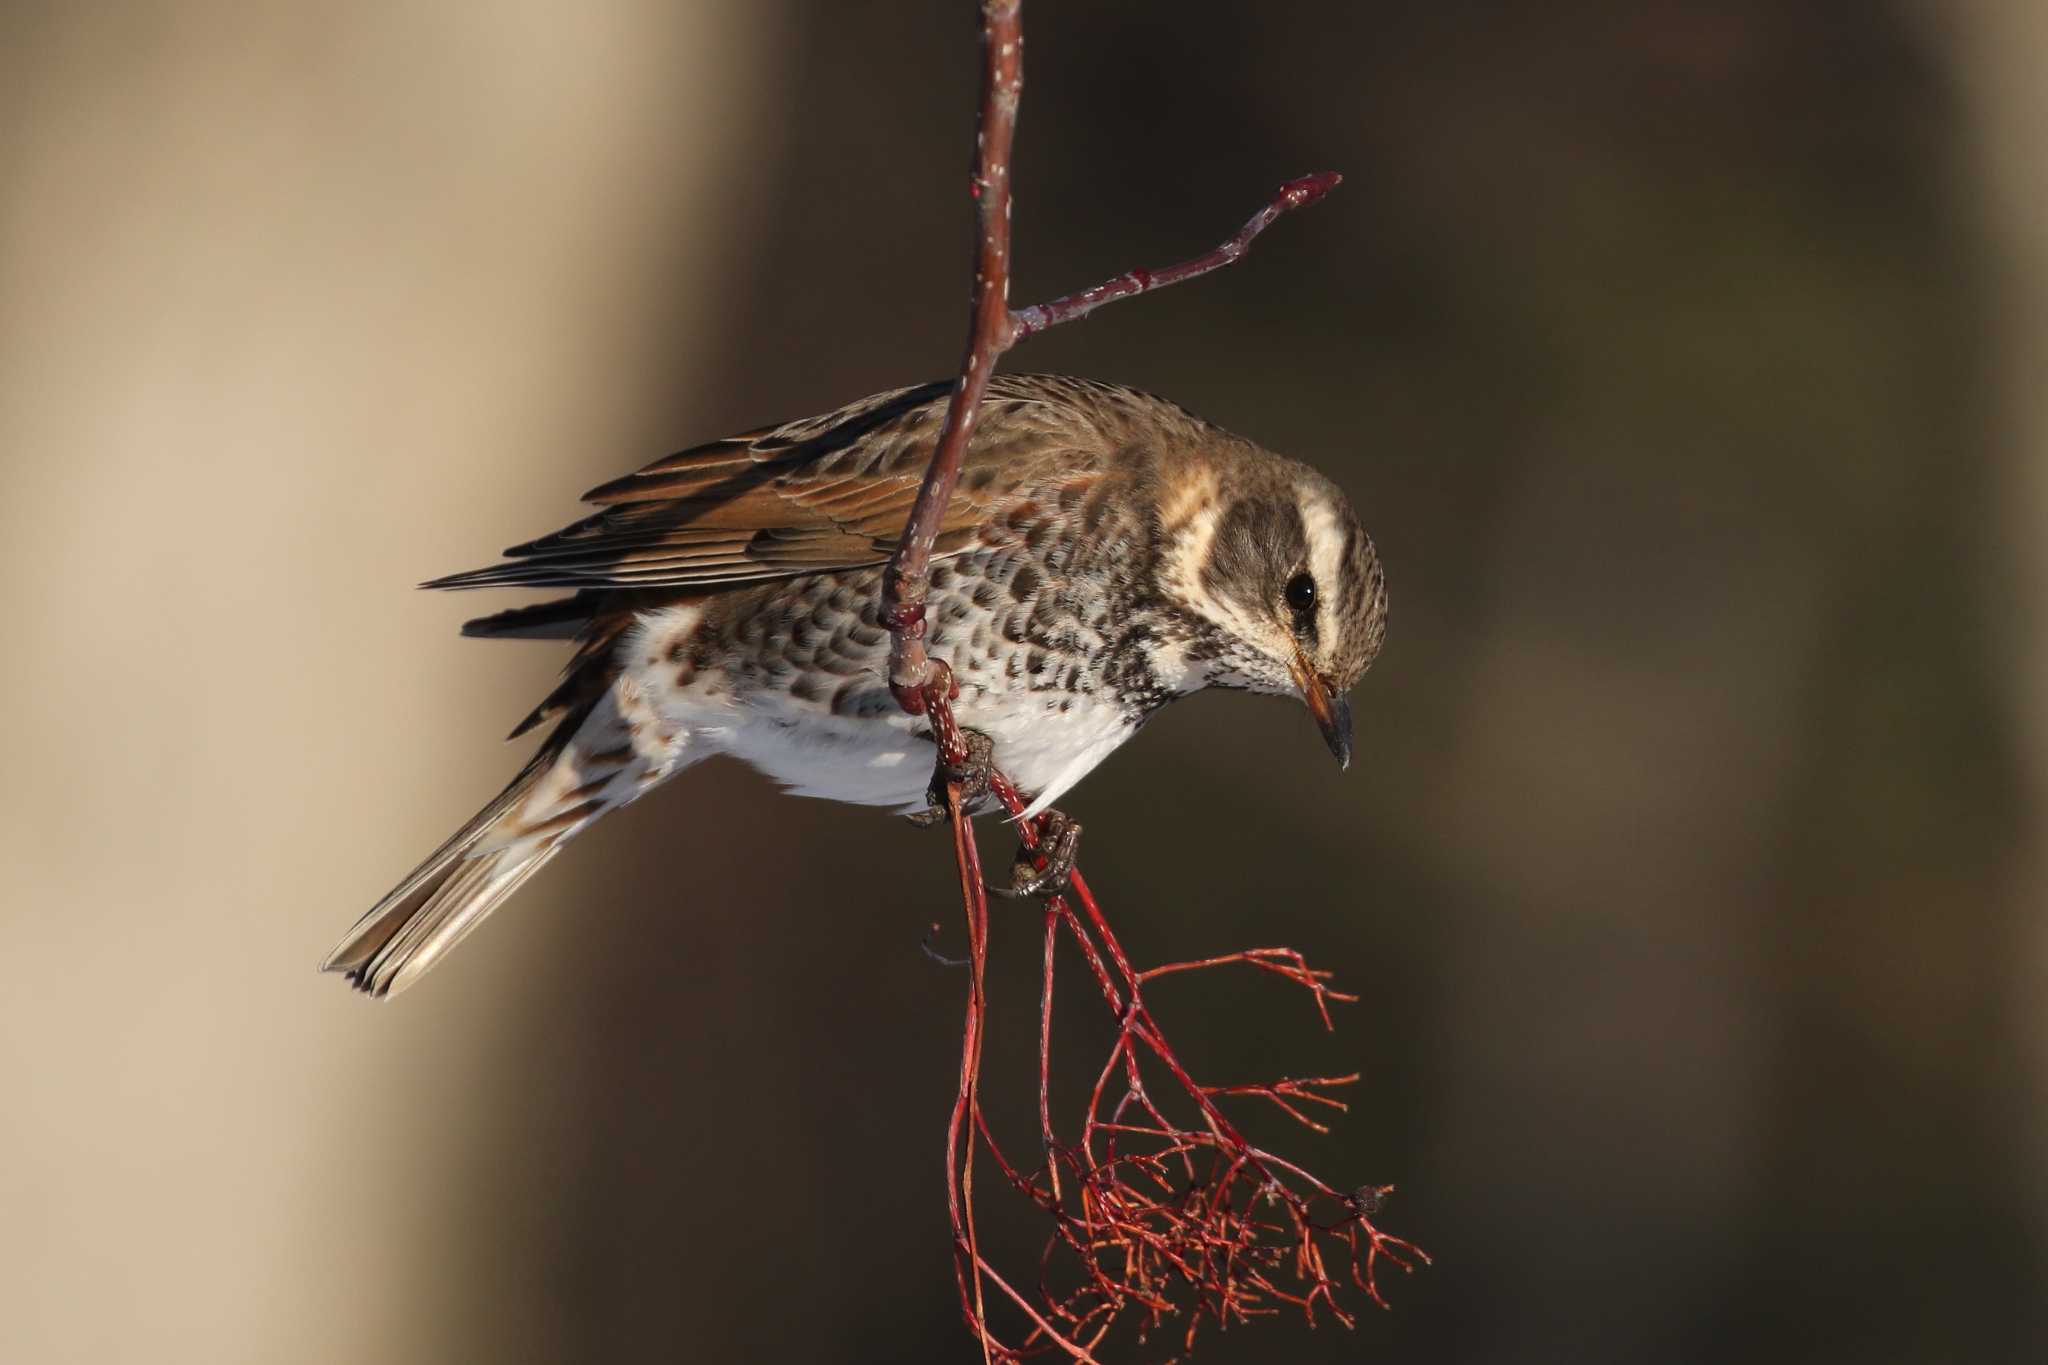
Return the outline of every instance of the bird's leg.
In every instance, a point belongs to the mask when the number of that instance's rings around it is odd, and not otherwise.
[[[1061,894],[1066,890],[1075,866],[1082,825],[1056,809],[1048,809],[1035,818],[1036,848],[1020,846],[1012,866],[1010,886],[991,888],[996,894],[1014,898],[1047,897]],[[1043,869],[1037,866],[1039,859],[1045,860]]]
[[[962,728],[957,732],[965,748],[965,758],[959,763],[949,763],[943,744],[927,792],[928,809],[906,817],[915,825],[924,829],[948,819],[946,792],[949,785],[959,783],[962,810],[970,813],[989,796],[994,768],[994,744],[990,737],[978,731]]]

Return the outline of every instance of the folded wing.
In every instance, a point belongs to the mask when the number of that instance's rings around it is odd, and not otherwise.
[[[649,589],[714,591],[779,578],[879,564],[887,559],[908,516],[941,424],[951,383],[934,383],[873,396],[832,413],[694,447],[591,490],[584,499],[601,509],[562,530],[507,550],[505,563],[433,580],[424,586],[447,589],[510,587],[615,590]],[[937,554],[957,553],[1000,506],[1052,464],[1088,458],[1093,428],[1074,421],[1070,397],[1035,375],[993,380],[956,494],[940,529]],[[1048,444],[1050,429],[1066,439]]]

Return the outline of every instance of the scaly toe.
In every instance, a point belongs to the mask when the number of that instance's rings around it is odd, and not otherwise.
[[[1067,891],[1076,863],[1082,825],[1058,810],[1047,810],[1035,821],[1039,845],[1035,850],[1020,847],[1012,866],[1010,886],[1003,888],[992,888],[997,894],[1018,899],[1057,896]]]

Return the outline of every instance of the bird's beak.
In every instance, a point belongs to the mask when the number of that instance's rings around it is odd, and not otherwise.
[[[1298,651],[1291,670],[1308,710],[1318,726],[1330,750],[1342,769],[1348,768],[1351,757],[1352,721],[1348,698],[1336,692],[1317,675],[1305,656]]]

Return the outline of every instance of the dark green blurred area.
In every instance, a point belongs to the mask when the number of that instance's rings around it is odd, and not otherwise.
[[[1389,568],[1390,645],[1356,697],[1360,762],[1340,778],[1301,716],[1276,703],[1219,695],[1178,706],[1074,795],[1087,868],[1136,956],[1149,961],[1283,942],[1362,994],[1325,1037],[1306,1004],[1263,976],[1214,974],[1161,984],[1156,1005],[1187,1057],[1216,1080],[1359,1068],[1365,1077],[1333,1137],[1272,1135],[1332,1180],[1399,1184],[1383,1221],[1438,1256],[1350,1334],[1281,1321],[1204,1340],[1206,1361],[2019,1361],[2045,1358],[2039,1123],[2011,961],[2040,906],[2014,889],[2027,814],[2002,678],[2006,605],[1983,525],[1994,500],[1987,260],[1951,66],[1911,15],[1881,5],[1033,5],[1017,178],[1018,303],[1210,246],[1288,175],[1341,169],[1341,193],[1273,229],[1239,269],[1030,341],[1009,364],[1137,383],[1328,471],[1351,493]],[[536,984],[501,1041],[517,1107],[472,1117],[487,1156],[455,1178],[494,1243],[445,1287],[446,1359],[968,1360],[949,1275],[940,1154],[965,980],[917,951],[934,917],[959,944],[945,842],[866,812],[790,800],[725,766],[681,782],[577,845],[552,872],[589,916],[560,974]],[[682,443],[946,372],[963,329],[973,32],[964,5],[814,3],[781,27],[782,127],[749,192],[769,210],[737,236],[725,293],[673,305],[728,319],[722,363],[676,409],[718,416]],[[1029,1147],[1037,916],[997,908],[989,1092]],[[1104,1038],[1070,962],[1060,1074],[1092,1072]],[[984,1227],[1031,1216],[990,1184]],[[635,463],[620,451],[563,473],[566,485]]]

